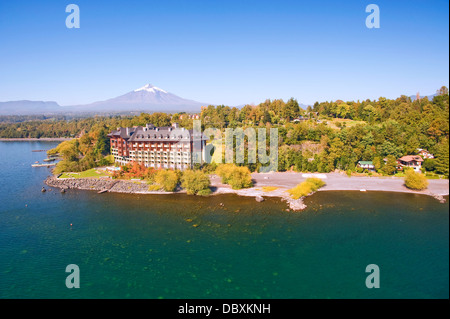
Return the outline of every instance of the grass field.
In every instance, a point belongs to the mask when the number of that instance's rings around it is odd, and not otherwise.
[[[439,175],[435,173],[431,172],[427,172],[425,175],[426,178],[429,179],[443,179],[444,177],[443,175]],[[405,173],[403,172],[398,172],[393,176],[398,177],[405,177]]]
[[[339,129],[340,127],[338,126],[342,126],[345,125],[345,127],[351,127],[360,124],[366,124],[366,121],[359,121],[347,119],[334,118],[336,119],[326,121],[329,124],[327,125],[334,129]]]
[[[94,168],[81,172],[70,172],[64,173],[58,178],[84,178],[93,177],[110,176],[109,174],[104,171],[97,170]]]

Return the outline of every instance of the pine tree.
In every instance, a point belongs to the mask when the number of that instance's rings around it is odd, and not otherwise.
[[[449,175],[449,146],[448,139],[447,141],[446,139],[441,142],[436,155],[436,167],[435,165],[436,172],[443,174],[447,176]]]

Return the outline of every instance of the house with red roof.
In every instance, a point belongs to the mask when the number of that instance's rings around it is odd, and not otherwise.
[[[422,157],[418,155],[407,155],[397,159],[397,170],[402,170],[406,167],[409,168],[413,168],[416,172],[420,172],[421,170],[423,160],[424,161]]]

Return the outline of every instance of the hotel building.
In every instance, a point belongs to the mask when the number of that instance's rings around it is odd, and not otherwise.
[[[152,124],[141,126],[122,128],[118,128],[109,134],[111,147],[111,153],[114,157],[116,163],[120,165],[125,165],[132,162],[143,163],[146,167],[163,168],[185,170],[193,167],[194,163],[203,163],[205,160],[205,151],[206,139],[201,132],[196,132],[179,127],[178,123],[174,123],[171,127],[156,127]]]

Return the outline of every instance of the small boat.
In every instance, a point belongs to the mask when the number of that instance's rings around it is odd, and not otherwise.
[[[42,161],[47,162],[55,161],[55,158],[47,158]]]
[[[102,194],[103,193],[108,192],[108,189],[104,189],[99,191],[98,190],[98,194]]]

